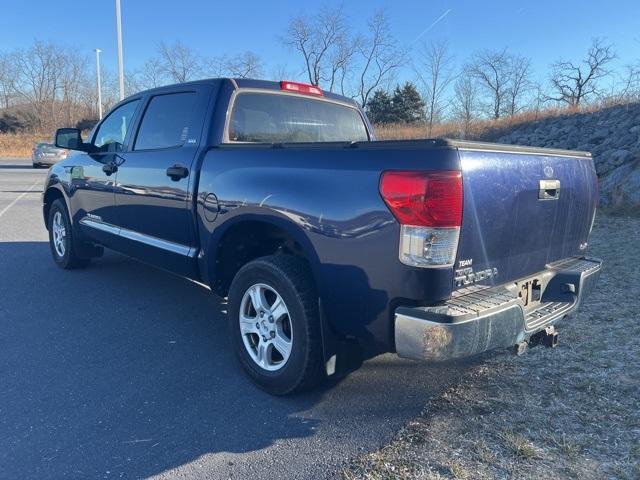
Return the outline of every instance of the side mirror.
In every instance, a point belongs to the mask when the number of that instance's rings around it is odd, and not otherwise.
[[[74,150],[85,151],[85,152],[89,150],[87,144],[83,143],[80,130],[75,128],[61,128],[56,131],[55,138],[55,146],[59,148]]]

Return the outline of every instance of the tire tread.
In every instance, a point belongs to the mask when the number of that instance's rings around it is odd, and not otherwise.
[[[317,293],[307,262],[303,259],[290,255],[272,255],[259,258],[250,262],[242,267],[234,279],[234,282],[248,270],[259,269],[275,270],[280,278],[290,283],[297,295],[303,308],[306,326],[306,343],[308,347],[304,352],[303,367],[295,382],[280,388],[269,387],[259,383],[266,390],[273,394],[284,395],[309,390],[317,386],[325,379],[321,333]],[[247,371],[253,372],[253,366],[247,363],[243,355],[238,355]],[[235,319],[230,318],[230,327],[234,328]],[[234,292],[233,283],[230,292]]]
[[[48,222],[49,230],[50,246],[55,263],[61,268],[66,269],[79,269],[87,267],[91,260],[87,258],[82,258],[77,255],[75,245],[75,240],[74,229],[68,214],[66,206],[61,199],[55,199],[50,208]],[[61,211],[66,226],[69,230],[69,237],[67,258],[61,262],[56,260],[56,256],[51,241],[52,235],[51,230],[52,218],[56,211]]]

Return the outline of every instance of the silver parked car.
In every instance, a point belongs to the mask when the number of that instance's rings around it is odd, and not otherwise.
[[[69,150],[58,148],[49,143],[37,143],[32,152],[32,158],[33,168],[39,168],[45,166],[50,166],[61,160],[65,159],[69,155]]]

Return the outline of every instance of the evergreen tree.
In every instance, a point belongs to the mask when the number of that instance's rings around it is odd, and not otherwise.
[[[371,122],[375,124],[404,123],[416,123],[425,121],[425,104],[416,87],[413,83],[408,82],[403,86],[396,86],[392,95],[390,95],[382,89],[375,91],[367,107],[367,114]]]
[[[375,91],[367,105],[367,115],[370,121],[375,124],[379,124],[394,123],[394,115],[392,102],[392,98],[388,93],[381,89]]]
[[[395,122],[404,123],[416,123],[425,121],[425,104],[415,85],[407,81],[403,87],[397,86],[392,97],[393,110],[396,118]]]

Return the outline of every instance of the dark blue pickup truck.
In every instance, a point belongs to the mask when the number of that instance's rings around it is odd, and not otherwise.
[[[518,352],[538,342],[552,347],[558,339],[554,324],[576,308],[594,285],[602,262],[584,256],[596,209],[598,187],[593,161],[588,153],[446,140],[376,141],[365,115],[353,101],[306,84],[249,80],[213,79],[159,88],[133,95],[117,105],[84,141],[77,129],[59,129],[55,145],[76,151],[50,170],[43,195],[43,211],[54,261],[62,268],[84,267],[106,247],[202,283],[228,300],[228,327],[237,356],[252,379],[269,392],[283,394],[314,386],[327,377],[338,377],[372,356],[391,351],[402,357],[430,361],[448,360],[513,346]]]

